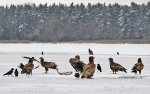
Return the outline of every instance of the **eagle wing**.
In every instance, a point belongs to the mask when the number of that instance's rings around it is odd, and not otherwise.
[[[77,71],[78,71],[77,68],[77,59],[73,58],[70,58],[69,63],[70,61],[71,66]]]
[[[133,66],[132,71],[138,70],[142,70],[144,67],[143,63],[137,63]]]
[[[38,60],[34,58],[33,61],[37,61],[39,63],[41,62],[39,61]]]
[[[75,58],[70,58],[69,63],[70,61],[71,66],[78,72],[78,71],[82,72],[83,70],[84,65],[86,64],[81,61]]]
[[[127,73],[126,70],[128,70],[121,65],[115,62],[113,62],[112,66],[111,64],[111,69],[113,70],[120,71],[118,70],[123,71],[126,73]]]
[[[32,59],[29,57],[23,56],[23,58],[28,59]]]
[[[58,66],[55,62],[48,62],[44,61],[43,63],[43,67],[47,68],[56,69],[57,69],[57,65]]]
[[[33,60],[32,58],[24,56],[22,57],[26,59],[31,59],[34,61],[36,61],[40,63],[37,59],[33,58]]]
[[[84,67],[82,75],[82,78],[91,78],[94,74],[96,66],[95,64],[86,64]]]

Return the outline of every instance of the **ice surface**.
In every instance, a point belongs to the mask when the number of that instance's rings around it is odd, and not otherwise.
[[[49,43],[45,44],[47,43],[32,43],[30,44],[0,44],[0,51],[1,53],[14,52],[14,53],[19,52],[24,52],[28,53],[30,52],[34,53],[37,52],[35,53],[42,51],[49,53],[73,53],[71,52],[83,53],[87,54],[87,49],[89,48],[93,49],[94,53],[97,54],[116,54],[117,51],[121,53],[119,54],[136,55],[150,55],[150,45],[148,44],[101,44],[89,43],[91,44],[84,43],[80,44],[66,43],[59,43],[53,44]]]
[[[32,43],[30,44],[0,44],[0,73],[1,77],[0,78],[0,94],[149,94],[150,90],[150,62],[149,64],[150,58],[150,44],[93,44],[95,43],[89,44],[75,44],[63,43],[59,44],[41,43]],[[1,76],[6,72],[12,68],[17,68],[18,63],[27,63],[26,59],[22,58],[22,56],[33,56],[37,59],[42,56],[47,61],[52,61],[57,63],[60,71],[64,72],[65,71],[73,71],[73,74],[68,76],[63,75],[59,75],[56,71],[51,69],[48,74],[44,74],[44,68],[40,66],[38,69],[33,70],[33,75],[28,78],[28,76],[20,74],[18,78],[15,77]],[[69,63],[69,58],[73,57],[78,54],[80,55],[83,62],[88,63],[88,48],[91,48],[93,50],[95,59],[95,64],[100,63],[102,68],[102,74],[96,70],[94,77],[94,79],[76,79],[74,76],[75,71],[74,70]],[[110,57],[114,58],[114,61],[120,63],[126,68],[128,73],[119,72],[116,74],[112,74],[111,69],[110,71],[108,59]],[[142,75],[136,75],[131,73],[131,68],[136,62],[139,57],[141,58],[145,66],[142,72]],[[41,65],[34,61],[35,66]],[[43,51],[45,55],[41,55],[41,51]],[[116,52],[120,52],[120,55],[117,55]],[[20,69],[18,68],[18,69],[20,73]]]

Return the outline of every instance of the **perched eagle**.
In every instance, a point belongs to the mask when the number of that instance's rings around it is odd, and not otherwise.
[[[138,70],[140,75],[141,73],[141,72],[144,67],[143,63],[142,62],[141,58],[138,58],[138,59],[137,63],[133,66],[132,71],[132,73],[133,71],[136,75]]]
[[[116,75],[116,72],[120,71],[124,71],[126,73],[128,72],[125,70],[128,70],[124,68],[124,67],[117,63],[113,61],[113,58],[109,58],[110,65],[110,69],[113,71],[113,75],[115,73]]]
[[[93,52],[90,48],[88,49],[89,55],[93,55]]]
[[[86,64],[81,61],[80,60],[80,56],[78,55],[76,55],[75,58],[70,58],[69,61],[72,66],[75,70],[77,72],[78,72],[82,73],[84,65]]]
[[[96,66],[96,64],[94,64],[94,58],[95,57],[91,56],[89,58],[89,63],[84,66],[83,72],[81,78],[93,79],[92,78],[95,72]]]
[[[49,68],[53,69],[57,69],[57,65],[58,66],[56,63],[52,62],[50,62],[44,61],[44,58],[40,57],[39,60],[40,58],[40,62],[41,66],[45,68],[45,73],[47,73]]]

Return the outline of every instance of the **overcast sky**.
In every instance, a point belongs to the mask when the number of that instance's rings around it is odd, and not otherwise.
[[[81,2],[85,4],[90,3],[88,2],[93,3],[98,3],[96,2],[104,3],[105,2],[107,4],[112,3],[110,4],[117,3],[121,4],[126,5],[124,4],[130,5],[131,2],[134,1],[134,2],[139,4],[146,3],[146,5],[148,1],[150,1],[150,0],[4,0],[0,0],[0,5],[4,5],[2,6],[13,4],[17,5],[18,4],[33,3],[37,4],[38,5],[40,3],[44,4],[47,3],[48,5],[54,3],[55,2],[57,4],[61,3],[65,4],[70,5],[71,2],[74,2],[76,4],[77,3],[81,3]]]

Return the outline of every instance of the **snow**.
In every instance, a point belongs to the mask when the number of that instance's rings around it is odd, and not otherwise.
[[[35,53],[40,53],[38,52],[43,51],[49,53],[82,53],[87,54],[87,49],[89,48],[93,49],[94,53],[97,54],[115,54],[118,50],[121,54],[134,55],[150,55],[150,45],[148,44],[103,44],[89,43],[91,44],[84,43],[80,44],[76,44],[70,43],[72,44],[66,43],[53,43],[55,44],[47,43],[32,43],[30,44],[0,44],[0,52],[5,53],[19,53],[17,52],[28,53],[32,52]],[[129,51],[126,51],[127,50]]]
[[[89,43],[91,44],[83,43],[79,44],[69,43],[58,43],[54,44],[48,43],[33,43],[29,44],[0,44],[0,76],[1,74],[0,81],[0,94],[57,94],[149,94],[150,90],[150,62],[149,64],[150,58],[150,44],[101,44]],[[59,71],[63,72],[66,71],[73,71],[73,75],[59,75],[56,71],[51,69],[48,74],[44,74],[44,68],[40,66],[38,69],[33,69],[33,75],[29,77],[19,73],[19,77],[15,77],[1,76],[6,72],[12,68],[16,68],[21,62],[25,65],[28,61],[21,56],[34,56],[38,61],[40,56],[44,57],[46,61],[52,61],[57,63],[59,67]],[[73,57],[78,54],[79,54],[83,62],[88,63],[88,48],[92,49],[94,53],[95,60],[95,64],[100,63],[102,68],[102,74],[96,70],[93,79],[76,79],[74,76],[75,71],[74,70],[69,63],[69,58]],[[119,63],[128,69],[127,74],[122,72],[118,72],[117,74],[112,74],[111,69],[110,71],[108,59],[110,57],[114,58],[114,61]],[[132,67],[136,62],[138,58],[142,58],[144,65],[145,65],[141,75],[136,75],[130,72]],[[34,61],[35,66],[41,65]],[[44,51],[44,55],[42,56],[40,51]],[[120,52],[120,55],[117,55],[116,52]],[[18,69],[20,73],[20,69],[18,68]]]

